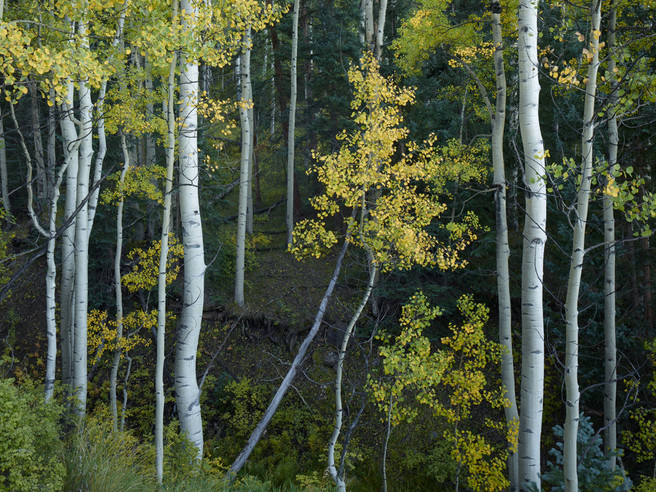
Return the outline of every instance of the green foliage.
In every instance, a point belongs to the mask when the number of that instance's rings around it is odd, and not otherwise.
[[[500,431],[509,442],[516,442],[516,428],[507,429],[491,418],[484,419],[484,425],[475,422],[473,411],[482,406],[493,409],[503,408],[507,404],[500,387],[489,384],[487,377],[490,366],[499,365],[501,347],[486,338],[483,328],[488,319],[488,308],[474,302],[471,296],[463,296],[457,304],[465,322],[460,326],[450,323],[452,336],[442,338],[442,348],[433,352],[430,341],[423,333],[440,311],[429,307],[424,294],[415,294],[404,308],[400,322],[402,330],[393,343],[388,335],[381,336],[385,344],[378,350],[383,358],[384,377],[381,381],[369,380],[372,395],[382,413],[384,421],[389,418],[393,427],[403,421],[411,422],[418,416],[418,408],[405,400],[411,395],[421,405],[429,407],[435,415],[444,419],[447,425],[442,435],[451,444],[451,457],[466,474],[467,483],[473,490],[502,491],[507,485],[505,474],[505,451],[492,444],[476,426]]]
[[[309,408],[303,400],[291,397],[284,400],[268,427],[266,435],[259,442],[250,459],[247,468],[248,473],[270,481],[276,487],[288,487],[314,480],[313,470],[320,474],[316,476],[319,483],[323,483],[323,470],[325,466],[325,451],[331,429],[324,412]],[[257,423],[267,406],[272,389],[265,385],[254,383],[250,378],[243,378],[238,381],[229,382],[223,389],[220,401],[222,411],[221,420],[225,428],[223,437],[208,446],[212,454],[228,460],[237,454]],[[329,412],[330,402],[326,400],[324,410]]]
[[[31,491],[37,490],[54,491],[61,490],[65,471],[62,461],[63,444],[59,437],[59,426],[58,421],[62,413],[62,407],[53,401],[45,404],[42,394],[33,388],[18,388],[12,379],[1,379],[0,384],[0,437],[0,490]]]
[[[625,491],[630,489],[632,484],[625,471],[619,467],[613,470],[609,467],[610,457],[621,455],[621,451],[604,453],[602,438],[595,433],[590,418],[581,414],[579,422],[577,439],[578,461],[578,466],[577,470],[580,490],[601,491]],[[541,476],[544,489],[553,492],[564,491],[563,456],[563,442],[557,442],[556,447],[551,449],[548,453],[555,458],[556,462],[548,461],[547,465],[548,471]],[[564,432],[562,426],[555,426],[553,430],[556,437],[562,440]]]

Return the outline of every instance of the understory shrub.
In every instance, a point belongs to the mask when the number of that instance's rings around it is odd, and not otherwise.
[[[2,379],[0,383],[0,437],[0,489],[16,491],[57,491],[62,489],[65,470],[62,459],[63,444],[59,436],[59,419],[63,408],[53,401],[45,404],[42,392],[29,387],[29,383],[20,388],[16,386],[13,379]]]

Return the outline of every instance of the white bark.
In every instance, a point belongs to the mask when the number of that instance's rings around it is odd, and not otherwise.
[[[241,125],[241,162],[236,243],[236,264],[235,291],[234,295],[236,304],[240,306],[244,306],[245,247],[246,221],[249,183],[251,153],[250,149],[251,137],[251,127],[249,116],[248,105],[252,104],[251,99],[250,62],[251,51],[250,47],[251,37],[251,28],[248,27],[243,36],[243,52],[240,57],[240,80],[241,94],[239,110]]]
[[[343,418],[342,385],[343,366],[348,344],[363,310],[368,301],[375,283],[377,269],[375,265],[370,265],[370,275],[365,293],[344,334],[341,345],[336,370],[335,395],[335,422],[333,431],[328,448],[328,471],[340,492],[346,492],[346,487],[343,462],[340,465],[338,470],[335,461],[335,449],[341,430]],[[341,456],[346,456],[343,452]]]
[[[379,10],[378,15],[378,21],[376,29],[376,38],[375,42],[374,55],[377,61],[380,62],[382,54],[382,49],[384,42],[384,30],[386,18],[387,0],[380,0]]]
[[[616,326],[615,322],[616,310],[616,303],[615,228],[613,202],[609,194],[604,194],[603,199],[604,232],[605,250],[604,291],[604,329],[605,351],[604,364],[605,374],[604,409],[604,422],[605,428],[604,439],[606,452],[616,451],[617,447],[616,413],[617,369]],[[611,78],[611,89],[608,128],[608,163],[609,171],[613,171],[617,163],[617,156],[619,136],[616,111],[618,102],[617,89],[618,84],[614,71],[616,63],[612,55],[616,45],[617,0],[613,0],[609,19],[608,48],[611,55],[608,65],[608,72]],[[616,469],[616,457],[612,456],[609,462],[611,469]]]
[[[492,22],[493,42],[495,46],[494,63],[496,86],[496,100],[495,111],[492,123],[492,137],[491,141],[494,175],[496,222],[496,259],[499,317],[499,342],[504,348],[501,358],[501,377],[506,399],[510,403],[505,409],[505,416],[508,427],[513,427],[519,424],[519,417],[516,398],[512,338],[512,326],[509,261],[510,250],[508,237],[506,183],[504,163],[503,142],[506,108],[506,80],[503,56],[503,41],[500,17],[501,5],[497,0],[492,3]],[[519,467],[518,454],[509,450],[508,460],[510,491],[519,490]]]
[[[539,120],[539,103],[538,56],[537,49],[538,33],[537,24],[538,0],[520,0],[518,25],[519,83],[520,106],[519,116],[525,163],[526,211],[525,216],[522,264],[522,354],[519,447],[521,488],[525,487],[532,482],[540,489],[540,446],[543,406],[544,376],[544,341],[543,286],[544,253],[546,238],[546,189],[543,177],[545,173],[544,160],[544,149]]]
[[[249,438],[249,440],[231,466],[228,477],[231,481],[245,464],[252,451],[259,441],[266,428],[291,384],[298,370],[298,368],[303,361],[307,352],[309,346],[317,334],[336,284],[348,246],[348,240],[346,240],[343,245],[330,281],[322,300],[313,324],[307,336],[301,345],[286,375],[264,414]]]
[[[365,48],[373,52],[374,44],[374,17],[373,0],[363,0],[364,13],[365,35]]]
[[[73,121],[73,107],[74,89],[73,82],[68,83],[67,101],[62,104],[61,109],[63,115],[60,122],[63,142],[64,156],[69,162],[66,174],[66,195],[64,213],[64,220],[71,223],[62,231],[62,265],[60,303],[60,330],[62,369],[62,381],[65,386],[71,386],[73,373],[73,346],[74,342],[73,299],[75,268],[75,227],[77,216],[73,215],[76,207],[77,197],[77,180],[79,155],[78,148],[79,144],[77,130]]]
[[[295,0],[294,4],[292,28],[291,74],[291,89],[289,111],[288,144],[287,167],[287,185],[286,216],[287,238],[287,245],[291,247],[293,240],[294,216],[294,174],[295,128],[296,105],[297,99],[297,61],[298,39],[298,25],[300,4],[300,0]]]
[[[601,0],[592,0],[591,11],[591,27],[589,47],[593,57],[588,66],[584,105],[582,141],[582,173],[573,223],[574,230],[565,308],[566,334],[565,367],[566,409],[566,418],[564,428],[564,441],[563,460],[565,487],[566,492],[578,492],[577,445],[580,394],[578,380],[578,304],[585,249],[585,237],[592,176],[596,86],[599,63],[599,33],[601,21]]]
[[[82,203],[89,193],[89,181],[92,157],[93,157],[92,136],[93,128],[91,90],[86,80],[82,80],[79,84],[81,139],[78,167],[76,205],[79,209],[76,220],[75,239],[75,285],[74,290],[75,300],[74,311],[75,331],[73,349],[73,388],[78,401],[77,414],[84,415],[86,408],[87,386],[87,323],[88,301],[88,241],[89,237],[88,220],[88,203]],[[88,46],[86,24],[82,22],[78,28],[79,34],[83,44]]]
[[[117,329],[115,341],[116,345],[114,351],[110,379],[110,408],[112,415],[112,421],[114,430],[118,430],[117,397],[117,380],[121,357],[121,350],[120,346],[123,336],[123,312],[121,263],[123,240],[123,220],[124,198],[123,194],[125,178],[130,166],[130,159],[125,136],[122,132],[120,137],[123,154],[124,164],[120,176],[118,184],[119,195],[120,194],[116,217],[116,242],[114,264],[114,283],[116,307],[116,317]]]
[[[164,195],[164,200],[162,217],[161,246],[158,273],[158,326],[157,331],[155,384],[156,400],[155,435],[156,459],[156,470],[158,481],[161,485],[163,478],[163,458],[164,454],[163,439],[164,406],[165,400],[163,376],[165,357],[166,303],[166,278],[168,250],[168,236],[170,228],[173,182],[173,171],[175,159],[175,118],[174,107],[175,85],[176,54],[173,52],[168,81],[168,95],[166,109],[166,115],[168,126],[168,143],[166,151],[166,159],[167,171]],[[174,1],[174,9],[173,18],[175,24],[177,15],[177,1]]]
[[[253,105],[254,104],[252,92],[251,93],[251,103],[248,112],[248,119],[250,127],[249,134],[249,165],[248,176],[247,199],[246,233],[248,235],[253,235],[254,208],[253,201],[254,157],[255,121]],[[248,77],[250,81],[250,66],[249,68]]]
[[[181,429],[198,449],[198,457],[202,458],[203,444],[203,433],[200,404],[200,391],[196,377],[196,355],[202,319],[204,299],[204,280],[205,268],[202,226],[199,202],[199,172],[197,130],[198,70],[198,62],[190,58],[187,53],[181,56],[182,68],[180,78],[180,112],[179,151],[180,217],[183,236],[184,258],[184,282],[183,305],[178,332],[176,350],[175,375],[176,401]],[[198,8],[196,3],[190,0],[182,0],[183,29],[192,29],[188,23],[193,23],[198,16]]]

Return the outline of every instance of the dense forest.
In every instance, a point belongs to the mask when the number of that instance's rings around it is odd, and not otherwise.
[[[651,163],[656,156],[656,1],[641,0],[0,0],[0,490],[116,490],[589,491],[656,490],[656,334],[651,272],[651,224],[656,213]]]

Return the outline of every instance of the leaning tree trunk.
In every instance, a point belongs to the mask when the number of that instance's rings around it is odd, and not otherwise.
[[[605,252],[604,285],[604,329],[605,351],[604,364],[605,380],[604,403],[605,448],[606,452],[614,452],[617,448],[616,411],[617,371],[616,324],[616,282],[615,277],[616,267],[614,211],[612,197],[607,193],[603,194],[603,209]],[[617,0],[613,0],[610,13],[608,33],[608,47],[610,55],[608,66],[611,88],[608,127],[608,168],[609,174],[616,169],[618,144],[619,139],[617,117],[618,97],[617,93],[618,85],[615,73],[616,62],[614,56],[614,50],[616,46],[616,38]],[[612,455],[609,462],[610,469],[616,469],[616,456]]]
[[[248,105],[252,104],[251,98],[252,92],[250,79],[251,29],[249,26],[245,31],[243,37],[243,51],[240,57],[240,79],[241,95],[239,109],[241,124],[241,161],[236,245],[236,265],[234,298],[237,305],[243,306],[245,302],[244,293],[246,226],[250,170],[251,152],[250,145],[252,140],[251,135],[251,125],[249,116]]]
[[[287,144],[288,145],[287,166],[287,186],[286,215],[287,237],[287,245],[291,247],[293,240],[294,216],[294,176],[295,128],[295,123],[297,95],[297,59],[298,37],[298,22],[299,16],[300,0],[295,0],[294,4],[292,30],[291,73],[291,90],[289,110],[289,124]]]
[[[175,371],[176,401],[181,429],[198,449],[198,457],[202,458],[203,444],[203,433],[200,403],[200,392],[196,376],[196,356],[201,326],[204,300],[204,279],[205,269],[202,227],[199,200],[199,174],[197,128],[198,72],[198,62],[191,58],[191,54],[183,53],[181,57],[182,68],[180,78],[180,120],[182,124],[179,133],[179,180],[180,218],[183,235],[184,259],[184,281],[183,304],[177,337]],[[183,30],[194,29],[189,24],[193,24],[198,16],[198,8],[196,3],[189,0],[182,0]]]
[[[495,47],[494,62],[496,85],[496,101],[491,140],[494,175],[496,231],[496,258],[499,316],[499,340],[504,349],[501,358],[501,375],[505,396],[509,403],[505,410],[506,421],[509,428],[517,426],[519,419],[516,398],[512,338],[512,323],[509,262],[510,252],[508,233],[506,205],[507,201],[503,146],[506,108],[506,81],[503,57],[503,42],[500,16],[501,6],[499,1],[495,0],[491,5],[493,41]],[[514,443],[509,443],[508,460],[510,491],[519,490],[519,462]]]
[[[566,418],[564,428],[564,440],[563,461],[565,488],[566,492],[578,492],[577,445],[580,394],[578,380],[578,304],[585,249],[585,234],[590,196],[593,160],[593,146],[595,118],[595,102],[597,75],[599,64],[599,34],[601,19],[601,0],[592,0],[591,14],[590,47],[592,58],[588,67],[583,119],[582,147],[582,173],[573,223],[574,229],[565,309],[566,333],[565,368],[566,410]]]
[[[540,489],[540,453],[544,382],[544,338],[543,283],[544,255],[546,232],[547,206],[545,181],[544,149],[539,120],[539,105],[538,54],[537,50],[538,32],[537,24],[538,0],[520,0],[518,25],[519,83],[519,116],[525,163],[526,208],[523,241],[522,272],[522,353],[519,446],[521,487],[525,488],[533,483]]]
[[[313,324],[308,334],[302,343],[285,377],[276,392],[264,414],[249,438],[248,442],[241,451],[233,463],[227,476],[229,480],[233,480],[245,463],[262,436],[268,424],[277,410],[284,396],[291,385],[300,365],[306,356],[309,346],[318,332],[320,327],[329,302],[337,282],[342,265],[349,244],[348,238],[344,242],[331,279],[322,299]]]

